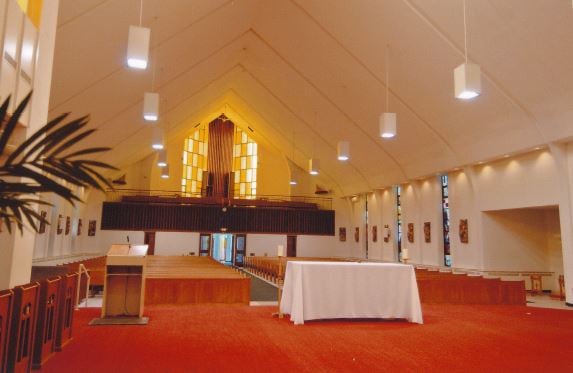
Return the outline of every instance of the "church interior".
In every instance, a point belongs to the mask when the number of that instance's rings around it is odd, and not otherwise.
[[[98,372],[112,368],[127,372],[248,371],[573,371],[568,341],[573,337],[573,164],[573,5],[571,1],[387,0],[0,0],[0,136],[0,372]],[[74,162],[55,170],[50,156],[37,156],[39,177],[16,170],[23,149],[35,141],[43,151],[83,158],[93,172]],[[76,119],[78,137],[52,145],[45,140],[59,137],[59,126]],[[31,213],[19,214],[13,203],[19,199],[34,206]],[[12,190],[30,181],[43,185],[18,195]]]

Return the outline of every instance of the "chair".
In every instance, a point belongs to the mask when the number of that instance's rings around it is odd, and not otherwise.
[[[543,291],[542,282],[542,276],[540,275],[532,275],[530,276],[531,282],[531,289],[530,291],[531,295],[541,295]]]

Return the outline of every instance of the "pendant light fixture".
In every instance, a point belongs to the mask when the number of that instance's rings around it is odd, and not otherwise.
[[[392,138],[396,136],[397,128],[397,118],[396,113],[389,112],[390,76],[389,53],[389,47],[387,44],[386,51],[386,108],[385,106],[386,112],[382,113],[379,118],[379,128],[380,136],[387,139]]]
[[[294,176],[295,172],[296,166],[294,162],[295,158],[295,133],[293,130],[292,143],[292,156],[291,163],[292,165],[291,170],[291,174],[289,184],[292,186],[297,185],[297,183],[295,175]]]
[[[161,178],[166,179],[170,178],[169,177],[169,165],[167,165],[161,169]]]
[[[350,147],[350,143],[347,141],[339,141],[337,145],[337,156],[338,160],[343,161],[347,161],[349,158]]]
[[[132,68],[139,69],[147,69],[149,51],[150,33],[150,28],[142,27],[143,0],[141,0],[140,7],[139,26],[130,25],[129,29],[127,53],[127,65]]]
[[[463,0],[464,34],[464,48],[465,62],[454,69],[454,79],[455,97],[459,99],[471,99],[480,95],[481,91],[481,73],[480,66],[476,64],[468,63],[467,33],[466,0]]]
[[[164,149],[164,136],[163,131],[161,128],[155,127],[154,129],[153,127],[152,142],[152,148],[156,150],[160,150]]]
[[[318,175],[319,173],[320,164],[319,159],[314,158],[314,152],[316,147],[314,143],[314,137],[313,139],[313,143],[312,152],[313,158],[309,159],[308,166],[308,170],[310,175]],[[315,121],[318,126],[318,114],[315,110],[314,116],[315,114]]]
[[[146,121],[157,121],[159,116],[159,93],[145,92],[144,95],[143,116]]]
[[[311,175],[318,175],[319,173],[320,164],[319,159],[314,158],[310,158],[309,160],[308,167],[310,176]]]
[[[167,165],[167,157],[166,150],[164,149],[158,151],[158,155],[157,166],[161,168],[166,167]]]

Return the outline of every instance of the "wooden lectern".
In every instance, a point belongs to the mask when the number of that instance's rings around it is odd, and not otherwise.
[[[146,257],[148,246],[144,245],[114,244],[107,253],[105,274],[104,291],[101,319],[92,320],[91,325],[106,324],[147,324],[148,318],[143,317],[145,286]]]

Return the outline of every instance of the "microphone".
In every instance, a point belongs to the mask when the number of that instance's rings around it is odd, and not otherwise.
[[[127,243],[129,243],[130,242],[129,237],[129,235],[127,235]]]

